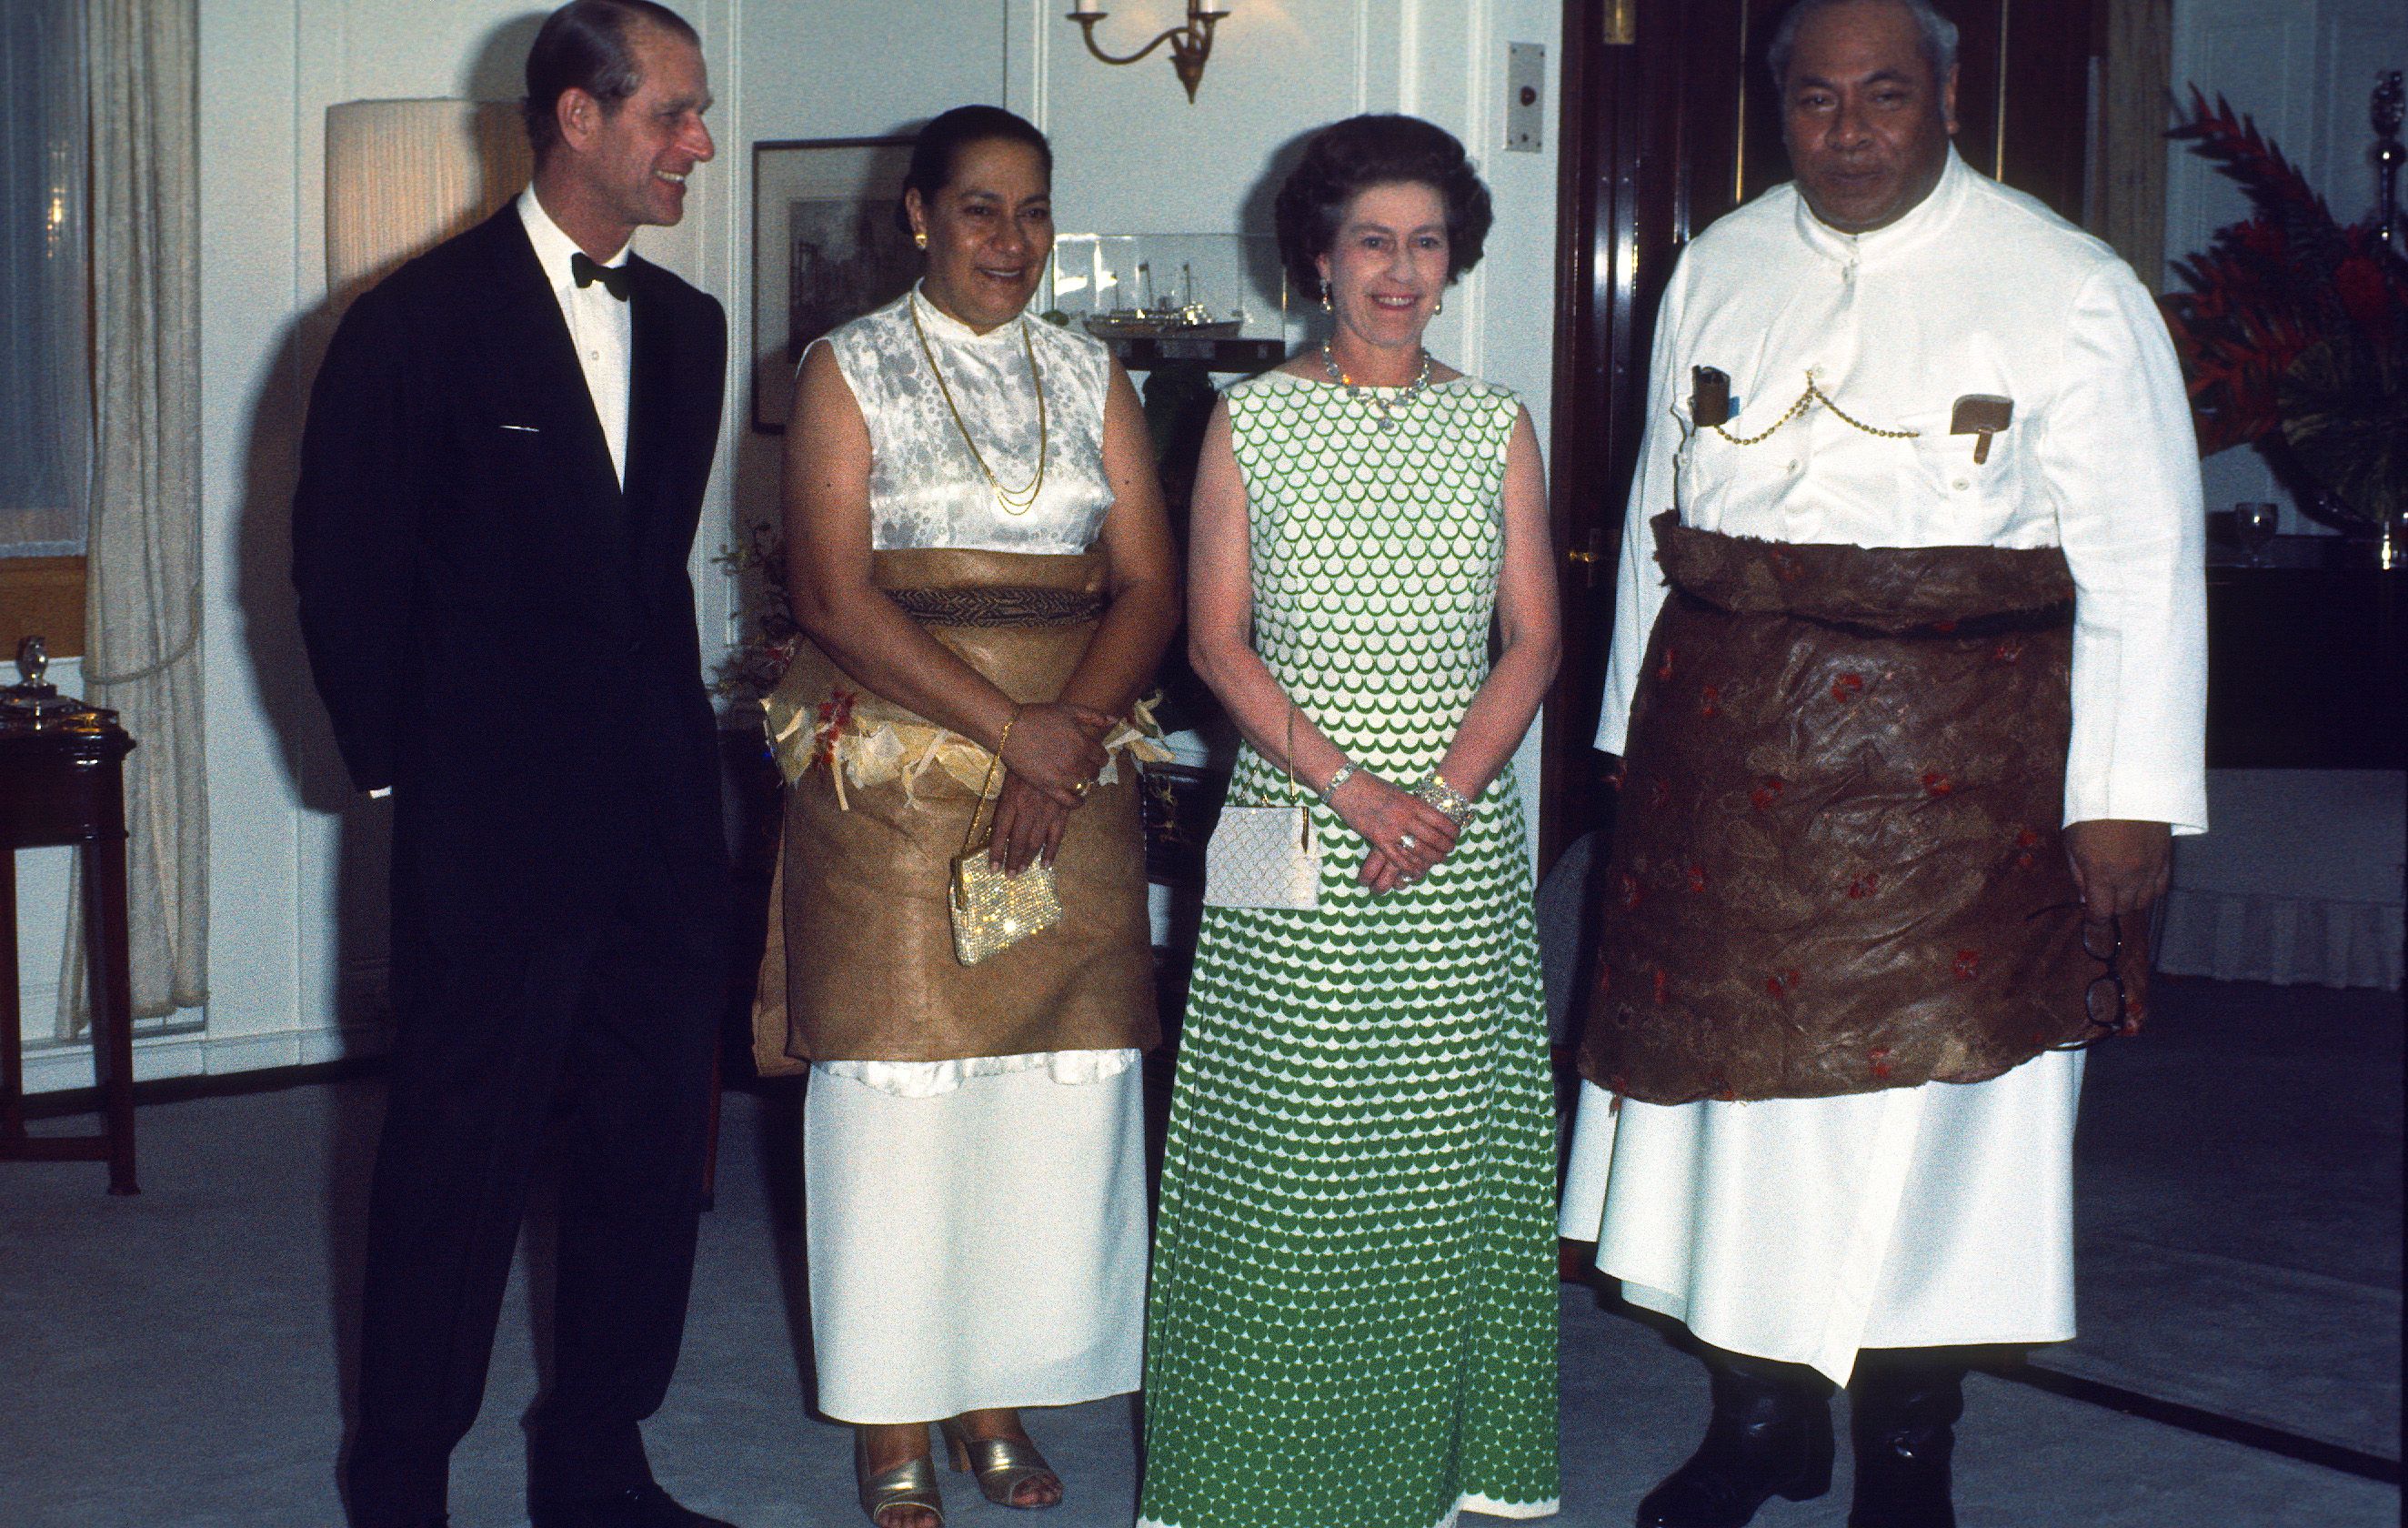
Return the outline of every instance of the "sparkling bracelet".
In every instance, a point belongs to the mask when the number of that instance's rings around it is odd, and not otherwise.
[[[1474,811],[1474,801],[1446,782],[1440,773],[1435,771],[1411,791],[1412,795],[1436,810],[1459,828]]]
[[[1317,793],[1320,800],[1325,804],[1331,804],[1335,793],[1345,782],[1358,772],[1358,767],[1353,760],[1344,760],[1333,772],[1327,781]]]

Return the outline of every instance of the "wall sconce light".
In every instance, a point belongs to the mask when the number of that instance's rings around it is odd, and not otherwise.
[[[1187,19],[1183,25],[1168,29],[1140,50],[1125,56],[1112,56],[1097,45],[1094,35],[1096,24],[1108,17],[1100,0],[1074,0],[1074,10],[1067,17],[1081,25],[1089,52],[1105,64],[1117,65],[1137,63],[1168,42],[1174,70],[1193,105],[1211,51],[1215,23],[1227,16],[1234,0],[1187,0]]]

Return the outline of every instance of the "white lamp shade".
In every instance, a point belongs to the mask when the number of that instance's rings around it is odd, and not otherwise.
[[[521,190],[533,176],[533,157],[516,104],[447,99],[348,101],[327,108],[324,183],[326,203],[325,246],[328,291],[339,304],[371,285],[399,265],[486,217]]]

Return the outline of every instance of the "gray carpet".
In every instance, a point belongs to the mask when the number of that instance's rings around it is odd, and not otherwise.
[[[2092,1049],[2076,1153],[2080,1338],[2033,1354],[2033,1363],[2389,1458],[2401,1459],[2402,1032],[2401,1000],[2393,994],[2160,978],[2145,1034]]]
[[[14,1164],[0,1169],[0,1524],[9,1528],[321,1528],[339,1521],[333,1481],[361,1177],[379,1093],[364,1083],[144,1108],[144,1196],[108,1200],[97,1166]],[[847,1434],[810,1418],[794,1291],[792,1108],[730,1094],[718,1211],[707,1218],[692,1321],[678,1385],[648,1433],[660,1477],[690,1503],[754,1528],[853,1524]],[[2386,1525],[2400,1521],[2400,1490],[1975,1376],[1959,1458],[1961,1516],[1968,1528],[2067,1524],[2154,1528],[2175,1523]],[[1652,1331],[1565,1290],[1563,1353],[1567,1528],[1627,1524],[1638,1496],[1692,1446],[1704,1404],[1699,1372]],[[956,1483],[949,1495],[955,1527],[1127,1528],[1133,1506],[1132,1410],[1117,1400],[1031,1417],[1031,1425],[1070,1480],[1071,1503],[1042,1519],[1005,1513]],[[522,1524],[520,1416],[537,1383],[523,1280],[507,1308],[485,1414],[455,1462],[455,1523],[469,1528]],[[1837,1490],[1818,1503],[1772,1506],[1757,1521],[1773,1528],[1844,1521],[1845,1462]]]

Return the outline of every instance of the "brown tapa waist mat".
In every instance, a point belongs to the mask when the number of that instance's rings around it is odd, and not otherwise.
[[[1885,549],[1771,542],[1683,527],[1667,516],[1655,522],[1662,565],[1674,589],[1653,630],[1633,704],[1611,858],[1597,884],[1601,922],[1582,1069],[1601,1086],[1648,1103],[1813,1097],[1995,1076],[2051,1046],[2093,1036],[2092,1003],[2114,984],[2136,1013],[2146,990],[2143,925],[2128,919],[2116,969],[2085,956],[2083,917],[2059,830],[2069,731],[2071,581],[2060,550],[1970,547]]]
[[[1719,609],[1736,613],[1782,613],[1839,627],[1887,633],[1957,634],[1972,623],[2021,621],[2044,626],[2070,621],[2075,587],[2061,547],[2009,548],[1984,546],[1872,548],[1843,544],[1777,542],[1684,526],[1670,510],[1654,518],[1657,559],[1671,586]]]
[[[788,779],[784,839],[755,1011],[756,1059],[765,1075],[800,1070],[807,1060],[913,1061],[1153,1045],[1158,1039],[1134,758],[1163,758],[1142,704],[1103,742],[1111,754],[1095,789],[1068,823],[1054,868],[1065,922],[969,970],[954,959],[947,903],[951,861],[961,850],[993,757],[982,746],[861,687],[807,642],[766,707],[781,770]],[[1105,557],[914,549],[873,555],[872,580],[949,649],[1017,702],[1052,700],[1082,658],[1105,603]]]

